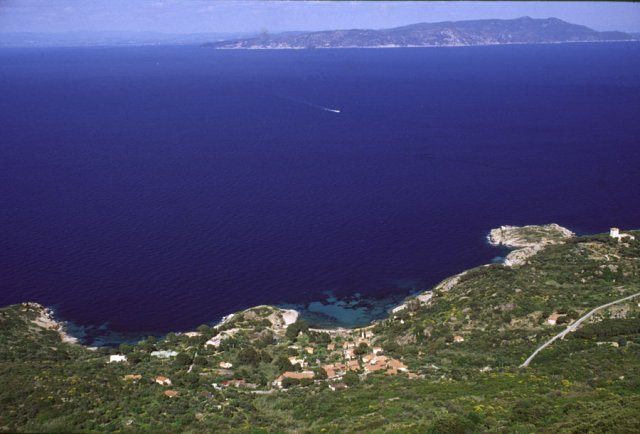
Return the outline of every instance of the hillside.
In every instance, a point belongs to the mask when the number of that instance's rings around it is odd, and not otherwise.
[[[595,312],[575,331],[541,351],[526,369],[519,366],[540,346],[594,308],[640,292],[640,231],[618,240],[606,234],[577,237],[557,225],[496,229],[494,242],[513,243],[522,250],[534,247],[535,252],[510,265],[493,264],[464,271],[398,307],[386,319],[361,329],[312,329],[297,317],[297,313],[268,306],[258,306],[229,316],[215,328],[205,325],[190,333],[168,335],[162,339],[150,338],[133,346],[124,344],[118,349],[91,349],[69,342],[58,324],[53,322],[43,307],[35,304],[13,305],[0,310],[0,371],[4,386],[0,392],[0,431],[247,432],[416,432],[447,433],[494,432],[637,432],[640,428],[640,297],[627,300]]]
[[[537,19],[524,17],[516,19],[506,20],[494,19],[465,21],[415,24],[396,28],[376,30],[366,29],[337,30],[300,33],[264,34],[258,37],[208,43],[205,46],[220,49],[292,49],[315,48],[340,48],[413,47],[469,46],[509,44],[531,44],[577,42],[595,42],[633,40],[631,36],[622,32],[599,32],[584,26],[568,23],[557,18]]]

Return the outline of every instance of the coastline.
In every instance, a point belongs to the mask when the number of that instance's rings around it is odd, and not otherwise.
[[[504,226],[490,230],[486,237],[487,242],[494,247],[502,247],[510,249],[509,253],[501,264],[506,267],[520,266],[526,263],[527,259],[539,252],[547,246],[562,243],[576,236],[572,231],[553,223],[545,225]],[[457,285],[462,277],[474,268],[492,266],[490,262],[447,277],[431,288],[407,297],[400,303],[388,309],[382,318],[370,321],[367,325],[348,327],[337,326],[329,327],[311,324],[311,328],[316,331],[326,332],[332,335],[340,335],[356,330],[365,330],[374,326],[378,322],[407,308],[411,303],[430,304],[439,293],[449,291]],[[274,327],[279,333],[283,333],[287,326],[299,319],[305,319],[304,311],[296,309],[284,308],[274,305],[258,305],[227,314],[215,323],[211,322],[211,328],[221,330],[220,334],[227,334],[224,330],[229,327],[236,318],[250,312],[266,308],[272,310]],[[41,313],[34,323],[44,328],[58,332],[63,342],[81,345],[91,349],[102,346],[106,347],[132,341],[115,341],[99,345],[86,345],[82,342],[83,338],[72,334],[69,329],[69,321],[56,319],[54,310],[33,302],[20,303],[26,308],[40,309]],[[192,331],[176,332],[176,334],[194,333]],[[144,333],[140,333],[141,340]],[[167,335],[163,334],[158,337]]]

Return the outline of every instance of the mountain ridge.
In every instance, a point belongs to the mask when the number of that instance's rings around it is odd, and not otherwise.
[[[273,34],[264,33],[257,37],[207,43],[203,46],[219,49],[300,49],[323,48],[382,48],[468,46],[586,42],[632,41],[637,40],[625,32],[611,31],[600,32],[581,25],[569,23],[557,18],[537,19],[525,17],[507,20],[493,19],[458,21],[449,21],[433,23],[418,23],[387,29],[361,29],[331,30],[299,33],[293,32]]]

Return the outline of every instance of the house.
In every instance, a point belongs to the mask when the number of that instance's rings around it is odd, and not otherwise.
[[[202,334],[200,332],[194,331],[190,331],[192,332],[185,332],[184,335],[190,338],[197,337],[201,336]]]
[[[396,359],[390,359],[387,364],[389,368],[399,371],[405,372],[408,371],[408,367],[401,361]]]
[[[556,325],[557,321],[561,315],[556,313],[552,314],[547,318],[547,323],[550,325]]]
[[[219,367],[224,369],[228,369],[233,367],[233,364],[229,362],[223,361],[222,360],[219,364]]]
[[[346,384],[342,383],[330,383],[329,386],[330,390],[335,391],[340,390],[344,390],[348,388],[348,387]]]
[[[629,240],[635,240],[635,238],[633,235],[621,233],[619,232],[619,228],[611,228],[610,231],[610,237],[618,240],[618,242],[622,241],[623,238],[629,238]]]
[[[351,371],[355,371],[360,370],[360,363],[357,361],[359,360],[351,360],[347,362],[347,369]]]
[[[348,360],[350,360],[356,357],[354,349],[350,348],[344,350],[344,358]]]
[[[365,365],[364,364],[364,369],[365,373],[369,373],[376,372],[387,368],[385,364],[380,364],[372,362]]]
[[[457,335],[453,337],[453,342],[455,343],[459,343],[464,342],[464,337],[460,336],[461,335]]]
[[[298,364],[301,368],[303,368],[307,365],[306,360],[299,358],[295,356],[291,356],[287,358],[292,365]]]
[[[220,368],[222,369],[215,369],[214,371],[217,375],[221,376],[230,377],[234,375],[234,371],[228,369],[224,369]]]
[[[375,355],[380,355],[384,353],[384,351],[382,347],[375,347],[372,349],[372,353]]]
[[[363,363],[370,363],[370,362],[374,357],[374,355],[372,354],[366,354],[368,355],[364,355],[362,358]]]
[[[249,383],[248,383],[243,379],[233,379],[235,380],[231,380],[225,381],[221,384],[226,387],[232,387],[241,388],[248,387]]]
[[[126,356],[121,354],[116,354],[118,355],[110,355],[108,364],[109,363],[118,362],[125,362],[127,361],[127,357]]]
[[[229,338],[234,334],[236,329],[230,329],[232,330],[222,332],[205,342],[205,347],[208,346],[212,346],[216,348],[220,346],[221,342]]]
[[[138,381],[141,379],[142,379],[142,375],[138,374],[129,374],[124,376],[124,380],[129,381],[137,382]]]
[[[174,390],[166,390],[165,392],[164,390],[164,395],[170,398],[173,398],[178,396],[179,394],[179,392]]]
[[[336,373],[333,365],[327,365],[323,366],[323,368],[325,370],[328,379],[332,379],[337,377],[337,375]]]
[[[373,364],[385,364],[389,361],[388,357],[384,356],[377,356],[370,362]]]
[[[309,347],[305,347],[304,349],[308,354],[312,354],[314,353],[314,349],[315,348],[307,346]]]
[[[178,352],[174,351],[171,351],[164,350],[160,351],[154,351],[150,353],[151,356],[163,359],[168,359],[177,356]]]
[[[349,341],[347,341],[343,343],[343,348],[346,349],[355,348],[355,342]]]
[[[331,343],[327,345],[327,349],[328,351],[332,351],[335,350],[335,344],[333,343]]]
[[[280,388],[282,387],[282,384],[285,378],[295,379],[297,380],[310,379],[310,380],[314,378],[315,374],[313,371],[305,371],[299,372],[287,371],[278,377],[272,384]]]
[[[372,338],[374,334],[372,331],[368,330],[360,330],[360,337],[364,339],[368,339]]]
[[[158,376],[155,378],[155,382],[158,384],[165,386],[170,386],[172,383],[170,379],[166,377],[162,376]]]

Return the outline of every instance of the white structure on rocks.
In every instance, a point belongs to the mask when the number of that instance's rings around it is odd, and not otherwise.
[[[118,355],[110,355],[109,362],[109,363],[116,362],[125,362],[127,361],[127,357],[126,356],[121,354],[116,354]]]
[[[623,238],[628,238],[629,240],[633,240],[636,238],[635,237],[629,234],[620,233],[620,232],[619,228],[611,228],[610,231],[610,237],[616,239],[617,239],[619,243]]]

